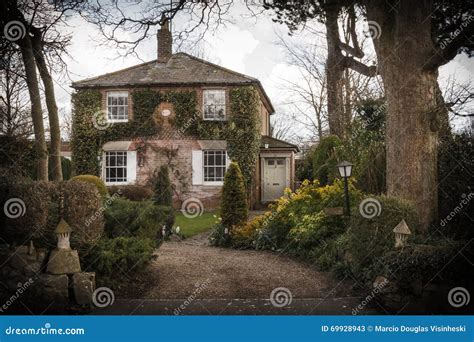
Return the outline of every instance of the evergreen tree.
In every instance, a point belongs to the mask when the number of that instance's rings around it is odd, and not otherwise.
[[[222,191],[221,210],[222,223],[224,227],[231,228],[232,226],[244,223],[248,217],[248,211],[247,198],[244,179],[238,163],[232,162],[227,171],[224,178],[224,183]]]
[[[172,206],[172,188],[170,180],[169,175],[168,167],[166,165],[162,165],[159,169],[157,168],[154,173],[154,190],[155,194],[154,199],[155,204],[158,205]]]

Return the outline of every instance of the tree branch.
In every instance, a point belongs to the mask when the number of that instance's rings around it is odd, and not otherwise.
[[[470,43],[469,37],[474,37],[474,20],[468,23],[466,27],[457,29],[461,31],[456,34],[457,30],[451,35],[455,37],[451,38],[447,38],[447,42],[444,41],[440,43],[440,47],[434,49],[433,55],[429,62],[424,66],[424,70],[436,70],[436,69],[452,60],[458,53],[459,49]]]
[[[376,66],[368,66],[363,63],[356,60],[351,57],[345,56],[344,59],[344,66],[358,72],[363,75],[369,77],[373,77],[377,75],[378,71]]]

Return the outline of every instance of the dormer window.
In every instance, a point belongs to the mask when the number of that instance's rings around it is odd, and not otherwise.
[[[107,92],[107,114],[109,122],[128,122],[128,91],[115,91],[113,92]]]
[[[203,120],[226,120],[226,94],[224,89],[213,89],[211,90],[203,90]]]

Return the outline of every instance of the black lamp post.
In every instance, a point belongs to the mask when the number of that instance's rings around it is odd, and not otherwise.
[[[350,216],[350,204],[349,197],[348,182],[348,178],[351,176],[353,163],[352,165],[349,161],[343,161],[337,165],[340,176],[344,179],[344,191],[345,195],[346,213],[347,216]]]

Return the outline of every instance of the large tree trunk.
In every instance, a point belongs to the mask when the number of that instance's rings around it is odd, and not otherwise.
[[[43,52],[41,40],[41,33],[36,29],[32,38],[32,44],[36,61],[44,87],[47,108],[48,112],[50,131],[50,138],[51,142],[50,149],[50,155],[52,171],[52,177],[54,181],[62,181],[63,179],[61,163],[61,144],[60,127],[58,113],[58,109],[56,103],[53,80],[48,69]]]
[[[406,199],[414,204],[420,216],[422,230],[426,232],[437,215],[437,149],[439,122],[437,107],[437,72],[423,70],[423,66],[430,59],[432,50],[431,24],[432,2],[427,0],[417,1],[415,6],[412,0],[400,0],[392,10],[384,0],[371,0],[367,6],[368,21],[375,21],[382,29],[380,39],[374,39],[380,70],[384,83],[388,106],[386,129],[387,167],[387,195]]]
[[[338,24],[339,6],[330,5],[325,9],[326,15],[326,19],[325,24],[327,32],[327,44],[328,52],[326,68],[328,107],[328,119],[330,134],[336,135],[341,138],[345,137],[346,130],[349,124],[346,119],[345,115],[342,85],[343,77],[343,73],[345,68],[344,61],[344,57],[341,53],[339,46],[339,31]]]
[[[44,129],[42,108],[35,61],[32,45],[29,34],[28,33],[19,43],[24,64],[25,69],[26,81],[29,93],[31,104],[31,110],[35,139],[35,148],[37,156],[37,179],[48,181],[48,154]]]

